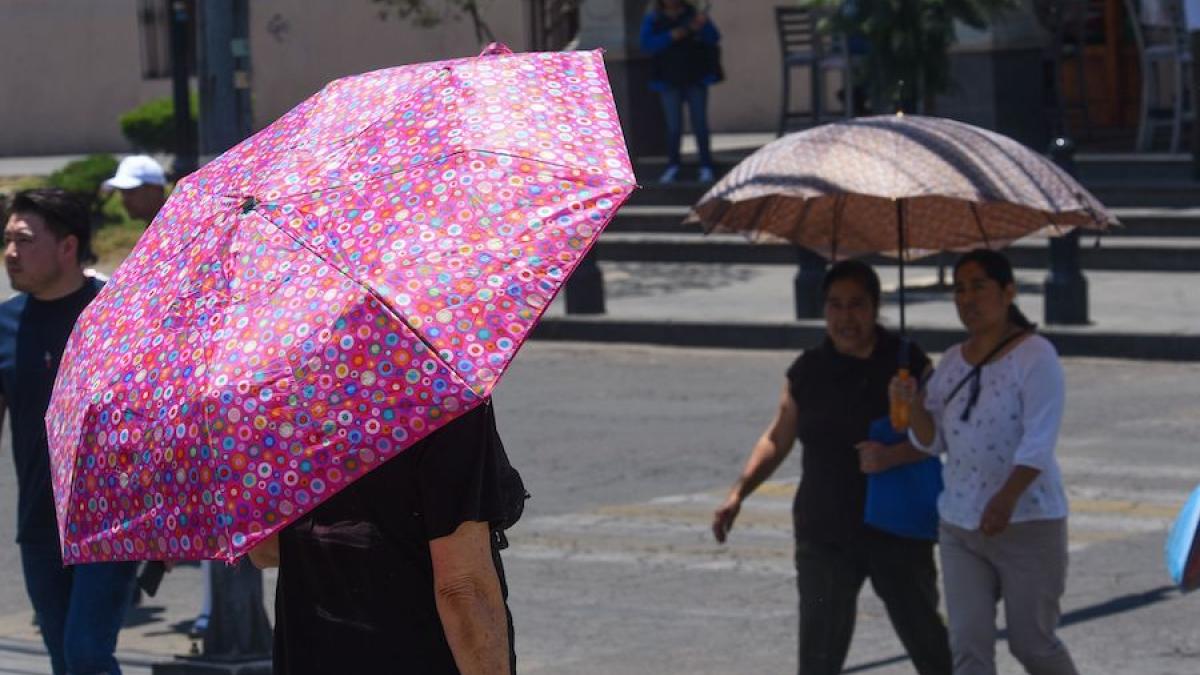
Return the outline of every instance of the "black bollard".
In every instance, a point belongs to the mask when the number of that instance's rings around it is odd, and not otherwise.
[[[566,313],[571,314],[606,314],[603,275],[597,263],[594,249],[586,255],[574,272],[567,280],[565,289],[566,299]]]
[[[797,319],[806,319],[819,318],[823,316],[823,304],[821,296],[821,286],[827,266],[826,260],[808,248],[802,247],[797,247],[798,270],[794,278],[794,296],[796,315]]]
[[[152,675],[269,675],[272,671],[271,653],[272,645],[272,632],[262,602],[263,591],[262,574],[246,557],[236,564],[228,565],[217,562],[211,566],[213,604],[208,627],[204,634],[202,655],[181,657],[172,661],[152,665]]]
[[[1064,236],[1051,238],[1049,246],[1049,272],[1044,283],[1044,321],[1048,324],[1082,325],[1089,323],[1088,308],[1088,286],[1080,261],[1080,233],[1078,229]],[[1050,150],[1050,156],[1064,171],[1073,176],[1075,172],[1074,158],[1075,148],[1073,143],[1065,137],[1053,139]]]

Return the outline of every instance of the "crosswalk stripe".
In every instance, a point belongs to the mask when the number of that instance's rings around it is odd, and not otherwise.
[[[724,571],[755,575],[793,575],[792,500],[799,478],[791,477],[766,482],[744,503],[727,545],[718,545],[709,531],[713,512],[728,492],[723,487],[694,493],[663,495],[642,502],[606,505],[583,512],[529,517],[515,528],[508,556],[523,559],[675,568],[699,571]],[[1076,552],[1095,544],[1123,539],[1133,535],[1166,531],[1188,494],[1180,482],[1200,473],[1189,467],[1131,466],[1087,458],[1069,458],[1062,462],[1070,502],[1069,549]],[[1139,477],[1149,484],[1143,490],[1115,478]]]

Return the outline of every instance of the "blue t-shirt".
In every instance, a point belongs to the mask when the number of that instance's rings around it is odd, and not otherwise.
[[[80,289],[64,297],[50,301],[41,301],[26,294],[20,294],[0,305],[0,393],[7,407],[7,417],[12,430],[12,450],[18,484],[17,543],[58,543],[58,533],[53,498],[45,417],[60,362],[69,336],[80,314],[96,296],[103,283],[89,276]]]

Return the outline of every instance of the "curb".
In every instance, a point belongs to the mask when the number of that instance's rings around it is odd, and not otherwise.
[[[797,247],[791,244],[757,243],[743,239],[704,237],[698,234],[662,235],[639,235],[616,233],[602,237],[593,248],[599,261],[624,262],[752,264],[757,265],[797,265]],[[1200,246],[1188,241],[1165,242],[1164,246],[1146,245],[1142,242],[1120,241],[1098,247],[1092,242],[1095,235],[1085,234],[1079,250],[1080,261],[1084,271],[1126,271],[1193,272],[1200,271]],[[1048,269],[1049,253],[1047,244],[1019,242],[1004,249],[1014,267],[1022,269]],[[907,267],[936,267],[942,263],[936,254],[908,262]],[[876,255],[860,258],[875,266],[895,265],[894,259]]]
[[[551,341],[573,341],[607,343],[633,343],[686,347],[777,350],[800,350],[818,343],[825,335],[824,323],[818,320],[789,322],[729,322],[624,320],[599,316],[544,317],[531,334],[532,339]],[[1051,326],[1038,331],[1051,341],[1062,356],[1165,361],[1200,361],[1200,335],[1107,332]],[[911,327],[908,332],[927,351],[940,352],[963,339],[962,329]]]
[[[123,666],[134,666],[148,668],[161,664],[171,662],[174,657],[170,656],[140,652],[119,650],[115,654],[117,661]],[[49,666],[49,656],[42,642],[12,638],[0,637],[0,652],[6,652],[22,654],[32,656],[42,656],[46,658]]]

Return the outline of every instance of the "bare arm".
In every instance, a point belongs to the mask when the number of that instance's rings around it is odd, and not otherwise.
[[[860,458],[860,471],[869,474],[883,472],[895,467],[927,459],[931,456],[917,449],[910,443],[906,441],[898,444],[886,445],[873,441],[865,441],[856,445]]]
[[[922,445],[928,447],[936,440],[936,424],[925,406],[925,392],[923,387],[919,387],[918,382],[912,378],[902,380],[897,377],[892,380],[889,391],[891,397],[908,401],[910,405],[909,421],[913,434]],[[919,382],[926,382],[932,372],[932,366],[927,366]]]
[[[464,522],[452,534],[430,541],[436,604],[445,634],[457,666],[463,675],[508,675],[510,671],[508,632],[508,619],[491,550],[491,534],[487,522]]]
[[[278,533],[276,533],[261,542],[247,553],[253,565],[260,570],[273,567],[278,567],[280,563],[280,559]]]
[[[740,510],[741,503],[771,475],[789,454],[796,441],[798,418],[798,408],[785,384],[781,395],[778,410],[774,419],[756,443],[738,479],[730,491],[725,501],[715,512],[712,527],[714,536],[718,542],[724,542]]]

